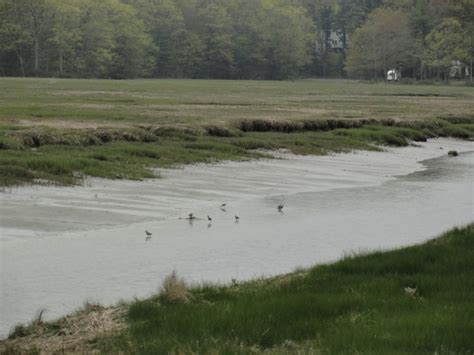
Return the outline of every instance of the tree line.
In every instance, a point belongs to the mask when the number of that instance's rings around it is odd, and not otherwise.
[[[0,0],[0,76],[45,76],[99,78],[134,78],[151,77],[246,79],[284,79],[300,77],[351,77],[374,78],[381,77],[388,68],[397,68],[407,75],[422,78],[447,76],[453,60],[460,60],[465,66],[472,62],[474,0],[15,0]]]
[[[364,24],[356,29],[353,34],[351,47],[348,51],[348,56],[345,67],[349,75],[356,77],[379,77],[389,69],[394,68],[399,70],[406,76],[422,79],[430,78],[447,79],[450,74],[462,78],[468,75],[472,81],[472,72],[474,41],[474,0],[388,0],[384,5],[371,12]]]

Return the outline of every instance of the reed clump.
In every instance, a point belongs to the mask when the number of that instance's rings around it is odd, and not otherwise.
[[[167,302],[172,303],[189,303],[191,295],[188,291],[188,288],[184,279],[179,277],[175,269],[171,274],[166,277],[163,282],[160,290],[160,294],[161,298]]]
[[[236,126],[243,132],[282,132],[286,133],[310,131],[327,131],[339,128],[359,128],[367,124],[374,124],[378,122],[376,120],[368,119],[318,119],[296,120],[283,120],[261,119],[244,119],[236,122]]]
[[[93,130],[77,129],[62,130],[42,127],[15,131],[9,135],[14,138],[21,144],[26,147],[32,148],[36,148],[47,145],[89,146],[100,145],[118,141],[151,143],[157,141],[158,137],[148,131],[141,128],[136,128],[112,129],[102,128]]]

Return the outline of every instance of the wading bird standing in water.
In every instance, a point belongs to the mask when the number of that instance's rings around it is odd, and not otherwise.
[[[279,204],[277,207],[278,211],[281,212],[282,212],[282,210],[284,206],[283,204]]]
[[[147,230],[145,230],[146,238],[145,240],[147,241],[151,239],[152,233]]]

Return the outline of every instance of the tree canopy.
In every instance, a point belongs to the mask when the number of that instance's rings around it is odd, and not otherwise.
[[[380,77],[389,68],[398,68],[408,75],[424,77],[441,72],[445,74],[453,60],[458,60],[467,65],[472,62],[474,0],[165,0],[0,0],[0,76],[41,76],[115,78],[159,77],[248,79],[284,79],[300,77]]]
[[[353,37],[353,46],[350,48],[347,63],[347,69],[349,74],[353,76],[372,77],[383,76],[390,69],[394,68],[399,69],[406,66],[411,67],[413,63],[415,48],[415,40],[409,25],[409,20],[407,14],[401,10],[390,10],[386,8],[379,8],[371,13],[365,24],[356,30]]]

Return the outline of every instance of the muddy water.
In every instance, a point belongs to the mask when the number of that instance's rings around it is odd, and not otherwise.
[[[453,226],[474,221],[473,198],[474,154],[473,143],[439,140],[426,143],[422,146],[388,150],[384,153],[359,153],[320,157],[295,157],[282,155],[282,159],[265,161],[199,166],[163,172],[165,179],[142,182],[117,182],[90,180],[87,187],[73,188],[38,187],[17,189],[0,194],[0,258],[0,334],[4,337],[15,323],[29,321],[39,309],[45,308],[47,318],[54,318],[72,311],[88,301],[110,304],[119,300],[146,296],[156,292],[163,278],[175,269],[190,282],[228,282],[233,278],[241,280],[291,271],[297,267],[335,260],[345,253],[408,245],[423,241]],[[446,151],[452,148],[466,152],[455,158],[446,157]],[[191,211],[200,218],[191,224],[183,218]],[[145,228],[153,233],[152,240],[145,241]],[[283,213],[278,213],[275,207],[280,203],[286,204]],[[221,202],[227,202],[226,211],[219,208]],[[235,213],[241,217],[237,224],[234,219]],[[211,215],[213,221],[208,223],[206,215]]]

